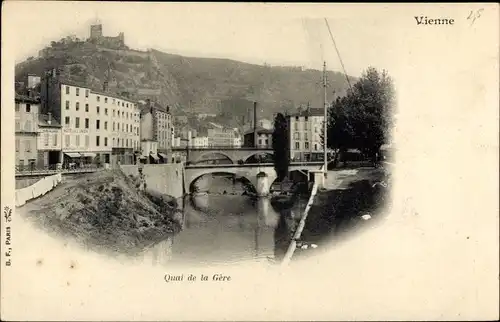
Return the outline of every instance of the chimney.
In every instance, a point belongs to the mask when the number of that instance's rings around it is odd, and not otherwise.
[[[170,108],[167,104],[166,110],[168,114],[170,112]]]
[[[254,109],[253,113],[254,119],[253,123],[254,133],[254,147],[257,147],[257,137],[258,139],[257,130],[257,102],[254,102]]]
[[[108,92],[108,81],[104,81],[103,84],[103,90],[104,92]]]
[[[52,114],[50,111],[48,114],[48,118],[47,123],[50,125],[52,121]]]

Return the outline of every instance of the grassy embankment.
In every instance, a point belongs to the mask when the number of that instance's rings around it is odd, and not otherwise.
[[[119,170],[99,172],[67,179],[52,191],[46,195],[27,204],[22,210],[25,216],[39,224],[42,228],[65,238],[74,239],[89,249],[109,253],[136,254],[145,248],[167,238],[180,230],[180,226],[174,218],[180,216],[174,199],[169,197],[138,190],[138,183],[135,178],[127,177]]]

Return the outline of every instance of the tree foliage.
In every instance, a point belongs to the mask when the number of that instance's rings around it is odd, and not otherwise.
[[[279,113],[275,116],[274,125],[274,130],[272,138],[272,143],[274,155],[274,167],[277,174],[277,179],[281,181],[288,176],[289,158],[289,148],[288,131],[288,127],[286,119],[283,114]]]
[[[352,89],[348,91],[346,96],[337,98],[330,107],[328,121],[328,146],[334,150],[342,152],[349,148],[355,148],[360,150],[368,155],[375,155],[379,150],[382,144],[387,143],[390,138],[390,132],[392,128],[392,110],[394,102],[394,89],[392,80],[386,71],[379,72],[374,67],[369,67],[363,74],[359,81],[353,85]]]

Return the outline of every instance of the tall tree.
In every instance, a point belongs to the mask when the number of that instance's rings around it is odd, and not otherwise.
[[[279,113],[275,116],[274,125],[274,130],[272,138],[272,143],[274,154],[274,167],[277,175],[277,179],[281,182],[288,176],[289,158],[289,151],[288,126],[287,121],[283,114]]]
[[[388,142],[392,125],[392,111],[394,103],[394,96],[395,92],[392,80],[386,71],[379,72],[374,67],[369,67],[362,76],[345,97],[339,98],[331,105],[328,122],[328,146],[341,152],[349,148],[356,148],[373,157],[378,153],[382,144]]]

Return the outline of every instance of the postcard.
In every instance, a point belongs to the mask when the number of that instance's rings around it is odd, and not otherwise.
[[[499,121],[499,4],[464,3],[458,4],[197,3],[46,1],[5,1],[2,12],[2,120],[1,319],[42,321],[267,320],[498,320],[499,305],[498,125]]]

